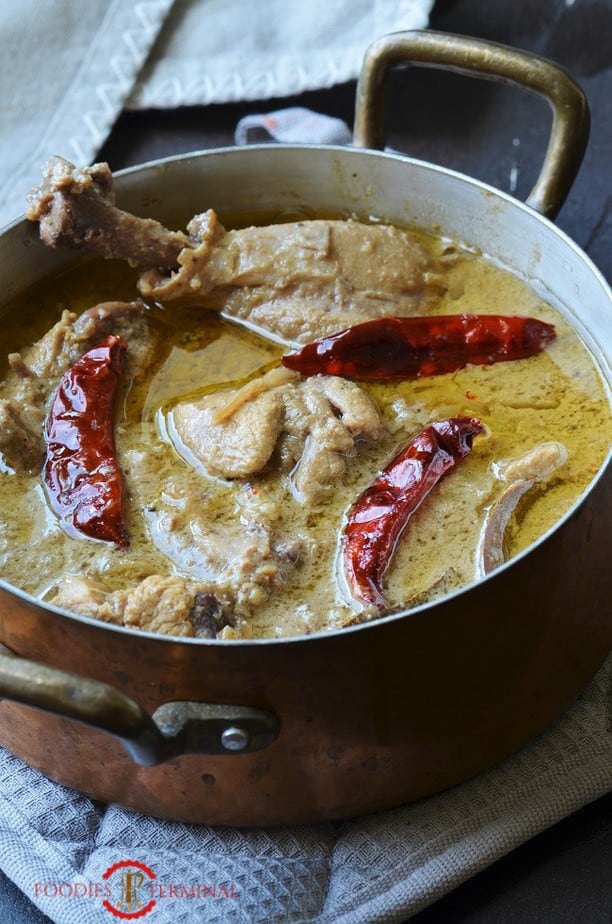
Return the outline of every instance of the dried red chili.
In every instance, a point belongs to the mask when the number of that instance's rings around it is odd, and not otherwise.
[[[114,434],[114,411],[115,397],[122,370],[125,347],[118,336],[110,335],[99,345],[85,353],[62,377],[48,415],[46,427],[47,450],[43,474],[51,507],[70,534],[116,543],[121,549],[129,544],[122,516],[122,478],[116,457]]]
[[[361,602],[382,608],[386,606],[382,590],[383,576],[389,564],[397,543],[411,516],[441,478],[471,451],[473,437],[484,430],[483,424],[477,418],[457,417],[433,423],[416,435],[362,494],[350,512],[343,534],[341,554],[344,572],[352,595]]]
[[[282,364],[304,375],[323,373],[361,379],[388,380],[405,378],[409,379],[451,372],[469,364],[489,364],[529,357],[541,351],[556,336],[554,326],[534,318],[518,316],[461,314],[420,317],[386,317],[364,322],[306,345],[297,351],[282,357]]]

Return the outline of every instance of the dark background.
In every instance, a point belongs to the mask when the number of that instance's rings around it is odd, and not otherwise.
[[[590,103],[592,118],[591,138],[581,172],[556,221],[591,257],[608,279],[612,278],[612,225],[610,171],[612,156],[612,0],[438,0],[431,15],[431,28],[492,39],[536,52],[566,66],[582,86]],[[389,77],[386,111],[387,144],[398,150],[469,174],[525,199],[539,171],[551,124],[547,104],[524,91],[422,68],[402,68]],[[612,924],[612,798],[611,794],[590,805],[513,852],[411,920],[417,924]],[[260,102],[122,114],[97,159],[108,161],[113,170],[165,156],[231,144],[236,123],[244,114],[300,105],[352,122],[356,83],[351,83],[295,97]],[[0,873],[0,922],[8,924],[42,924],[48,920]]]

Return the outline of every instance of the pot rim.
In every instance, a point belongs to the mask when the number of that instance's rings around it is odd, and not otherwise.
[[[564,515],[534,542],[490,573],[479,577],[433,601],[385,615],[351,626],[304,635],[224,640],[167,635],[106,622],[61,608],[23,591],[0,578],[0,590],[18,598],[31,607],[42,609],[102,631],[107,630],[163,644],[185,644],[206,647],[213,646],[251,648],[272,645],[305,644],[387,625],[397,620],[409,618],[470,592],[475,587],[493,580],[537,549],[572,517],[612,466],[612,446],[597,472]],[[603,274],[577,243],[551,220],[512,195],[470,175],[398,152],[335,145],[260,143],[246,146],[225,146],[172,155],[124,168],[112,174],[120,188],[122,180],[147,169],[163,169],[178,162],[197,161],[212,156],[244,157],[248,150],[274,152],[273,156],[282,156],[287,152],[324,152],[363,157],[394,160],[448,176],[454,180],[475,187],[488,196],[494,196],[543,223],[547,230],[560,237],[598,281],[612,304],[612,290]],[[608,395],[612,401],[612,370],[607,358],[579,319],[572,315],[571,321],[594,354],[599,364]],[[4,235],[25,223],[27,228],[31,227],[24,214],[0,230],[0,234]],[[516,274],[516,269],[486,254],[482,255]]]

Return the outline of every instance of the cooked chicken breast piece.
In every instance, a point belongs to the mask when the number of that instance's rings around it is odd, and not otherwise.
[[[216,416],[227,404],[228,396],[226,391],[206,396],[198,401],[179,404],[172,414],[173,430],[189,453],[188,460],[200,465],[210,474],[230,478],[242,478],[261,471],[268,461],[275,447],[282,426],[283,400],[278,388],[264,392],[252,400],[245,403],[225,422],[217,423]]]
[[[355,383],[333,376],[320,376],[304,379],[288,370],[274,369],[258,380],[238,389],[220,391],[197,400],[179,403],[170,414],[169,432],[179,452],[193,465],[214,476],[228,478],[244,478],[257,474],[269,463],[278,445],[278,463],[283,471],[291,471],[294,493],[301,502],[315,502],[328,495],[342,475],[358,440],[374,442],[382,437],[384,429],[378,409],[368,394]]]

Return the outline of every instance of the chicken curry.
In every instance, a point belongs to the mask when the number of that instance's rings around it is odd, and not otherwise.
[[[596,363],[568,321],[523,282],[476,254],[430,235],[352,219],[316,219],[226,230],[213,211],[194,217],[185,235],[121,213],[112,206],[111,179],[103,164],[81,172],[57,158],[32,198],[31,213],[47,245],[83,247],[98,254],[15,299],[3,315],[7,359],[0,371],[0,577],[29,594],[79,614],[147,631],[221,639],[293,636],[340,628],[426,603],[478,579],[539,539],[575,501],[596,473],[608,452],[612,430],[609,400]],[[415,367],[403,372],[407,350]],[[401,369],[391,373],[398,353]]]

